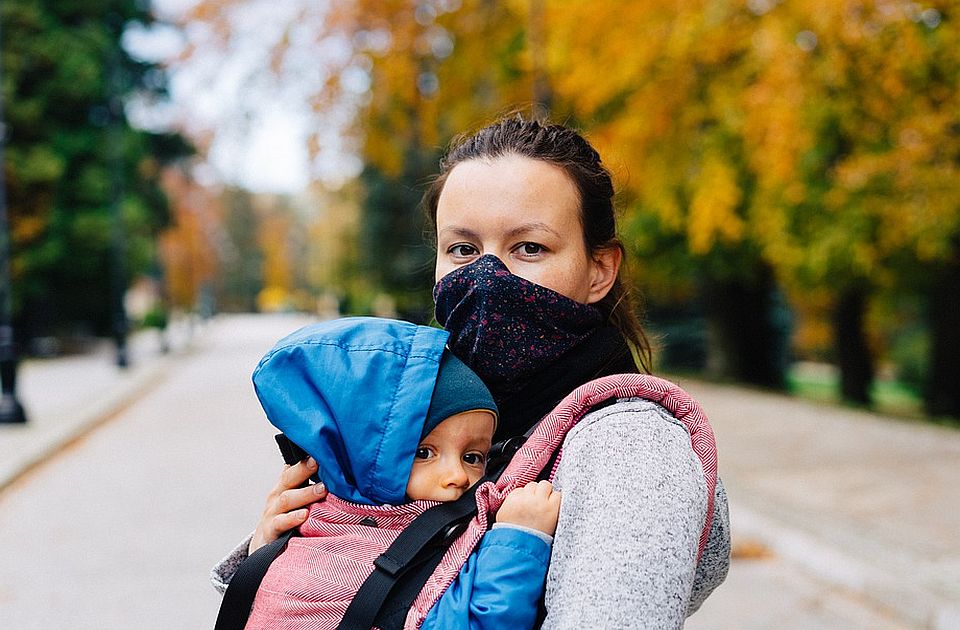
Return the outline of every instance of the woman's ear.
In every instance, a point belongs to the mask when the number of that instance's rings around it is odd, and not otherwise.
[[[598,250],[592,254],[592,268],[590,292],[586,303],[592,304],[600,301],[608,294],[617,278],[623,255],[619,247],[614,246]]]

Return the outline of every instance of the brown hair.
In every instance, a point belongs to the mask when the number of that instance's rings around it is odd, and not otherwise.
[[[470,135],[458,138],[440,164],[440,173],[425,192],[423,203],[435,235],[438,201],[449,173],[459,163],[473,159],[493,159],[509,155],[517,155],[550,163],[564,170],[576,186],[580,196],[581,220],[586,248],[591,254],[610,248],[618,248],[625,258],[625,249],[617,234],[613,203],[614,189],[610,173],[601,162],[598,152],[577,132],[563,125],[549,124],[516,116],[498,121]],[[632,345],[641,368],[649,373],[651,365],[651,348],[638,317],[634,301],[619,272],[608,294],[596,304]]]

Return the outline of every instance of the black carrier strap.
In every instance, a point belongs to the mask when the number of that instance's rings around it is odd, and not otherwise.
[[[375,569],[362,585],[348,607],[339,628],[343,630],[368,630],[375,624],[384,629],[402,626],[407,611],[451,543],[462,532],[464,527],[477,511],[475,496],[476,488],[488,479],[484,478],[456,501],[444,503],[428,509],[403,530],[391,545],[375,562]]]
[[[258,549],[239,566],[223,596],[215,627],[215,630],[243,630],[249,617],[256,594],[263,579],[271,564],[286,546],[290,538],[296,534],[296,529],[288,531],[276,540]]]

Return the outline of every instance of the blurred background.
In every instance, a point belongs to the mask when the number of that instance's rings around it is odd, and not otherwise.
[[[395,313],[420,322],[431,318],[432,250],[424,238],[418,199],[450,138],[513,111],[545,115],[583,130],[600,150],[619,183],[622,230],[632,258],[629,270],[657,341],[658,366],[906,413],[955,420],[960,414],[960,263],[960,57],[955,2],[849,1],[491,2],[480,0],[274,2],[213,0],[19,1],[3,2],[3,85],[13,322],[25,353],[46,356],[82,349],[89,336],[121,334],[124,316],[131,326],[162,326],[173,314],[287,310]]]
[[[96,353],[110,339],[109,362],[128,369],[138,361],[131,339],[149,333],[163,352],[209,322],[240,312],[281,317],[372,314],[432,321],[433,254],[418,201],[450,140],[513,111],[548,118],[583,130],[614,174],[631,283],[644,302],[657,373],[743,387],[752,395],[774,392],[872,413],[918,434],[940,424],[935,442],[955,442],[960,420],[960,3],[956,0],[590,0],[4,0],[0,5],[2,117],[0,356],[4,377],[3,422],[31,425],[31,406],[15,387],[18,364],[25,369]],[[768,558],[770,549],[745,543],[739,553]]]
[[[598,147],[620,186],[621,227],[631,256],[630,279],[644,298],[660,370],[701,372],[719,378],[954,422],[960,415],[960,58],[955,2],[843,1],[558,2],[457,0],[284,2],[183,0],[68,2],[3,2],[3,96],[13,324],[24,353],[45,356],[82,349],[90,336],[121,335],[125,327],[161,326],[175,314],[287,310],[395,314],[419,322],[431,320],[432,253],[418,207],[419,196],[452,137],[514,110],[541,115],[582,129]]]

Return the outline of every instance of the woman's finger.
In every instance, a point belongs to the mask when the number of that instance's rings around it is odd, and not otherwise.
[[[273,528],[274,540],[287,531],[303,524],[307,518],[309,510],[305,508],[281,514],[274,517],[272,524]]]
[[[280,534],[303,523],[307,516],[308,510],[302,508],[326,498],[328,492],[322,483],[301,487],[316,470],[316,463],[311,457],[301,462],[285,468],[278,483],[269,494],[263,513],[249,545],[248,552],[252,554],[256,549],[275,540]]]
[[[325,498],[328,493],[323,483],[316,483],[303,488],[296,488],[283,491],[277,498],[275,513],[281,514],[305,507],[317,501]]]
[[[291,466],[286,467],[281,475],[280,481],[278,488],[284,490],[299,487],[309,479],[317,470],[317,462],[311,457],[309,457]]]

